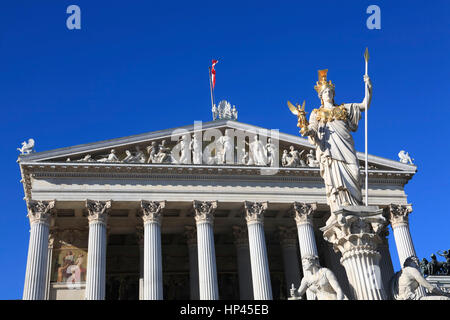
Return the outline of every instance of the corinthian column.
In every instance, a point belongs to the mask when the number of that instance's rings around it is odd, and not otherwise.
[[[28,203],[28,217],[30,221],[30,236],[27,263],[23,296],[23,300],[45,300],[47,267],[48,261],[49,229],[49,220],[56,201],[36,201],[30,200]]]
[[[415,249],[412,240],[409,227],[409,220],[408,216],[412,211],[411,205],[404,205],[390,204],[389,209],[390,221],[393,231],[401,268],[403,268],[403,263],[407,258],[412,256],[416,256]],[[426,294],[425,289],[420,286],[416,291],[416,296],[425,296]]]
[[[252,276],[250,256],[249,247],[248,230],[246,226],[233,226],[234,241],[236,248],[237,261],[238,267],[239,286],[240,298],[242,300],[253,300]]]
[[[294,202],[292,210],[294,214],[294,218],[296,222],[299,242],[300,253],[301,257],[312,256],[318,257],[318,253],[315,238],[312,219],[314,213],[317,208],[316,202],[311,204],[305,203]],[[308,300],[315,300],[316,296],[309,290],[307,290],[306,295]],[[306,271],[302,264],[303,274],[305,275],[310,274],[310,271],[307,270]]]
[[[341,263],[344,267],[346,271],[353,297],[358,300],[385,300],[387,297],[383,285],[379,263],[381,255],[377,250],[377,246],[381,241],[380,233],[386,225],[386,220],[382,214],[382,210],[377,207],[371,206],[358,206],[352,207],[348,207],[342,207],[333,213],[334,219],[329,220],[331,222],[321,229],[324,233],[324,239],[333,244],[334,251],[342,253]]]
[[[297,227],[279,227],[279,237],[280,243],[282,250],[282,254],[284,265],[284,270],[286,286],[290,290],[292,283],[297,289],[300,285],[301,279],[300,273],[298,252],[297,245]],[[289,296],[289,292],[285,293]]]
[[[189,261],[190,290],[190,300],[199,300],[199,282],[198,259],[198,252],[197,239],[197,235],[195,227],[191,226],[185,226],[185,230],[184,235],[185,235],[188,247]]]
[[[160,202],[154,201],[141,201],[142,215],[144,226],[144,285],[143,300],[163,300],[162,262],[161,249],[161,233],[160,229],[161,225],[162,211],[166,205],[165,201]]]
[[[263,223],[263,214],[268,206],[267,202],[254,202],[245,201],[244,204],[246,214],[246,218],[248,230],[250,255],[251,263],[254,300],[272,300],[272,292],[267,254]]]
[[[88,213],[89,228],[88,253],[86,283],[85,300],[104,300],[105,298],[106,257],[106,229],[108,212],[111,207],[111,201],[100,201],[86,200],[86,206]]]
[[[218,287],[216,263],[213,228],[214,212],[217,207],[217,201],[207,202],[203,202],[194,200],[193,205],[195,212],[195,217],[197,229],[198,260],[199,280],[199,288],[200,300],[218,300],[219,296]]]
[[[144,230],[143,226],[140,225],[136,227],[136,238],[139,248],[139,300],[144,300],[144,293],[143,295],[144,289]]]

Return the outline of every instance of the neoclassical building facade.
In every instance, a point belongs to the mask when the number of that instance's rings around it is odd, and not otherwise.
[[[321,265],[333,271],[346,295],[352,299],[365,299],[341,263],[341,253],[325,240],[322,229],[330,215],[324,186],[314,154],[314,148],[306,139],[228,119],[213,121],[87,144],[40,152],[25,152],[18,157],[30,225],[30,238],[23,299],[89,299],[93,300],[172,299],[287,299],[292,283],[297,289],[304,273],[300,256],[317,255]],[[369,155],[369,205],[382,208],[386,223],[377,235],[376,248],[379,253],[379,270],[387,299],[389,282],[394,272],[387,237],[391,223],[400,261],[414,253],[408,225],[408,214],[412,211],[403,188],[417,171],[414,165]],[[364,154],[357,153],[362,167]],[[315,299],[313,294],[307,293],[307,299]]]

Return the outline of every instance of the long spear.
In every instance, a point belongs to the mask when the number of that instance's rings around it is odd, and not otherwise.
[[[365,205],[368,206],[368,89],[366,83],[365,86]],[[365,75],[368,76],[368,68],[369,52],[367,46],[364,54],[365,64]]]

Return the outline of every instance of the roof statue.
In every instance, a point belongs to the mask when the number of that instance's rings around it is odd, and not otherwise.
[[[35,143],[34,139],[30,138],[27,143],[26,141],[22,142],[22,146],[21,148],[17,148],[17,150],[21,152],[22,156],[24,154],[29,154],[33,152],[34,147]]]
[[[220,101],[218,106],[216,107],[215,103],[212,108],[213,120],[223,120],[221,119],[237,120],[237,116],[238,114],[235,106],[233,104],[232,108],[231,105],[228,101],[224,100]]]
[[[408,164],[413,164],[412,160],[410,156],[408,152],[406,152],[403,150],[401,150],[398,154],[399,160],[401,163]]]

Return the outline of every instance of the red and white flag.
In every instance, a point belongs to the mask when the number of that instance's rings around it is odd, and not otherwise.
[[[215,86],[216,75],[215,66],[218,62],[218,60],[212,60],[211,75],[212,86],[213,90]]]

